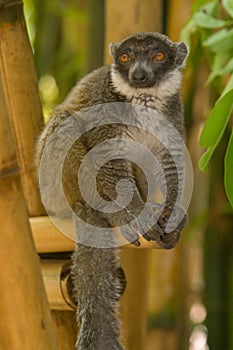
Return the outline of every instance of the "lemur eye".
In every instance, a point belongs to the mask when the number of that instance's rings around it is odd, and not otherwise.
[[[130,60],[130,56],[126,53],[124,53],[120,55],[120,62],[123,63],[128,63]]]
[[[155,60],[160,62],[164,60],[165,58],[165,53],[161,51],[158,51],[154,56],[154,58]]]

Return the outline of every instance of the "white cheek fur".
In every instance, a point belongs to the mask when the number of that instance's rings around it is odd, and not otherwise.
[[[112,63],[111,70],[111,75],[113,86],[115,91],[126,97],[126,99],[130,101],[133,97],[138,95],[141,93],[146,93],[151,95],[162,101],[166,98],[173,95],[179,91],[181,83],[181,72],[177,67],[174,71],[170,72],[165,81],[163,81],[157,85],[149,88],[136,88],[131,86],[120,74],[116,69],[115,65]]]

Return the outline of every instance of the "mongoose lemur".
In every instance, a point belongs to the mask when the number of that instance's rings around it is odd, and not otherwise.
[[[78,172],[86,155],[97,145],[111,139],[117,139],[121,148],[120,140],[124,138],[135,141],[140,133],[140,115],[151,109],[155,111],[154,119],[159,116],[155,123],[157,130],[163,130],[163,124],[169,124],[182,138],[184,133],[182,101],[180,95],[181,72],[188,51],[184,42],[174,43],[164,35],[157,33],[137,33],[121,41],[110,45],[110,52],[113,60],[112,64],[100,68],[87,75],[75,86],[63,103],[56,107],[50,120],[39,138],[36,157],[38,168],[46,148],[51,147],[46,156],[49,157],[48,184],[46,181],[46,195],[49,199],[45,207],[56,215],[64,216],[62,205],[56,197],[56,190],[51,189],[62,161],[62,187],[73,214],[94,227],[108,229],[130,224],[131,231],[123,233],[126,239],[136,246],[140,245],[139,239],[140,233],[147,240],[155,241],[163,248],[172,248],[176,244],[180,234],[186,223],[185,211],[174,229],[167,232],[166,227],[179,195],[179,172],[170,154],[159,140],[154,141],[152,148],[164,173],[166,186],[166,196],[162,206],[151,204],[152,209],[162,208],[158,216],[155,215],[153,223],[141,223],[137,218],[144,207],[147,200],[148,185],[142,170],[134,162],[119,156],[114,159],[107,159],[98,169],[94,156],[88,166],[90,173],[85,173],[86,191],[90,191],[89,181],[96,166],[98,170],[95,180],[95,185],[106,206],[117,198],[117,184],[126,179],[133,185],[133,194],[127,206],[113,212],[107,210],[95,210],[84,199],[77,180]],[[117,350],[124,349],[120,339],[120,327],[117,313],[118,301],[124,289],[124,274],[119,262],[117,245],[112,237],[108,240],[114,244],[99,245],[84,243],[85,234],[77,224],[77,244],[72,260],[72,277],[74,288],[74,297],[77,303],[77,321],[80,328],[76,346],[78,350]],[[95,113],[101,113],[109,103],[111,108],[105,110],[104,114],[113,113],[118,105],[125,122],[102,122],[89,130],[85,131],[85,117],[92,106],[98,106]],[[65,158],[61,160],[61,155],[76,126],[84,127],[79,137],[66,152]],[[131,112],[129,106],[139,106],[138,127],[127,122],[127,117]],[[142,128],[142,133],[138,140],[143,144],[153,136]],[[148,123],[153,126],[153,121],[148,116]],[[179,152],[179,144],[172,145]],[[125,185],[124,194],[129,190]],[[46,170],[42,169],[41,174]]]

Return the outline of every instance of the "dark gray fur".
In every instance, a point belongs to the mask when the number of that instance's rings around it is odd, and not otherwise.
[[[130,102],[151,107],[164,115],[180,134],[184,135],[182,102],[180,96],[181,69],[187,54],[187,49],[184,43],[174,43],[165,36],[157,33],[138,33],[124,40],[118,44],[112,44],[110,49],[113,59],[113,64],[99,68],[82,79],[73,89],[63,103],[56,107],[50,120],[41,135],[37,145],[36,161],[38,166],[46,143],[54,132],[65,120],[84,108],[95,105],[112,102]],[[79,333],[77,343],[77,350],[118,350],[123,349],[120,339],[120,327],[117,313],[118,303],[121,294],[124,277],[120,269],[116,248],[95,248],[77,244],[72,260],[72,275],[74,286],[74,294],[78,305],[77,312],[77,318],[79,326]],[[127,212],[123,210],[118,214],[110,215],[99,214],[89,208],[81,197],[75,179],[77,168],[80,164],[84,155],[94,146],[104,140],[115,136],[122,137],[129,131],[124,125],[111,126],[107,125],[97,132],[94,130],[82,138],[69,153],[64,164],[63,185],[72,209],[82,218],[91,223],[104,227],[114,227],[130,221],[129,210],[136,217],[143,207],[146,194],[141,174],[131,163],[123,159],[108,163],[101,169],[98,179],[97,184],[100,195],[107,200],[112,200],[115,195],[115,185],[120,179],[127,178],[136,186],[133,199],[128,208]],[[185,223],[185,218],[177,229],[169,234],[164,234],[164,226],[174,204],[177,196],[177,178],[175,171],[168,174],[167,179],[170,183],[168,198],[163,214],[158,222],[144,237],[149,240],[156,240],[163,248],[171,248],[176,244]],[[132,84],[131,77],[137,69],[145,71],[148,76],[147,82]],[[163,50],[166,54],[166,59],[164,63],[159,63],[154,66],[151,57],[157,50]],[[123,51],[130,54],[132,58],[131,63],[128,67],[123,67],[119,62],[119,56]],[[53,195],[51,201],[51,210],[62,217],[62,209],[53,204]],[[170,163],[161,149],[161,163],[165,166]],[[64,145],[57,140],[56,147],[62,149]],[[133,244],[139,245],[138,238]],[[52,170],[56,171],[56,163]]]

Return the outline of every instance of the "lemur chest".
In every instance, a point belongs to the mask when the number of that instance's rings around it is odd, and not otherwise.
[[[130,102],[134,105],[138,105],[151,109],[155,110],[160,113],[162,112],[163,104],[161,99],[155,95],[148,93],[144,92],[140,92],[137,94],[133,95]]]
[[[134,140],[145,146],[149,149],[159,149],[162,141],[168,142],[167,137],[167,119],[164,114],[162,100],[154,94],[140,91],[136,93],[130,97],[130,102],[132,106],[131,113],[129,113],[129,119],[131,126],[127,127],[127,132],[128,136]],[[137,128],[131,127],[133,124]]]

